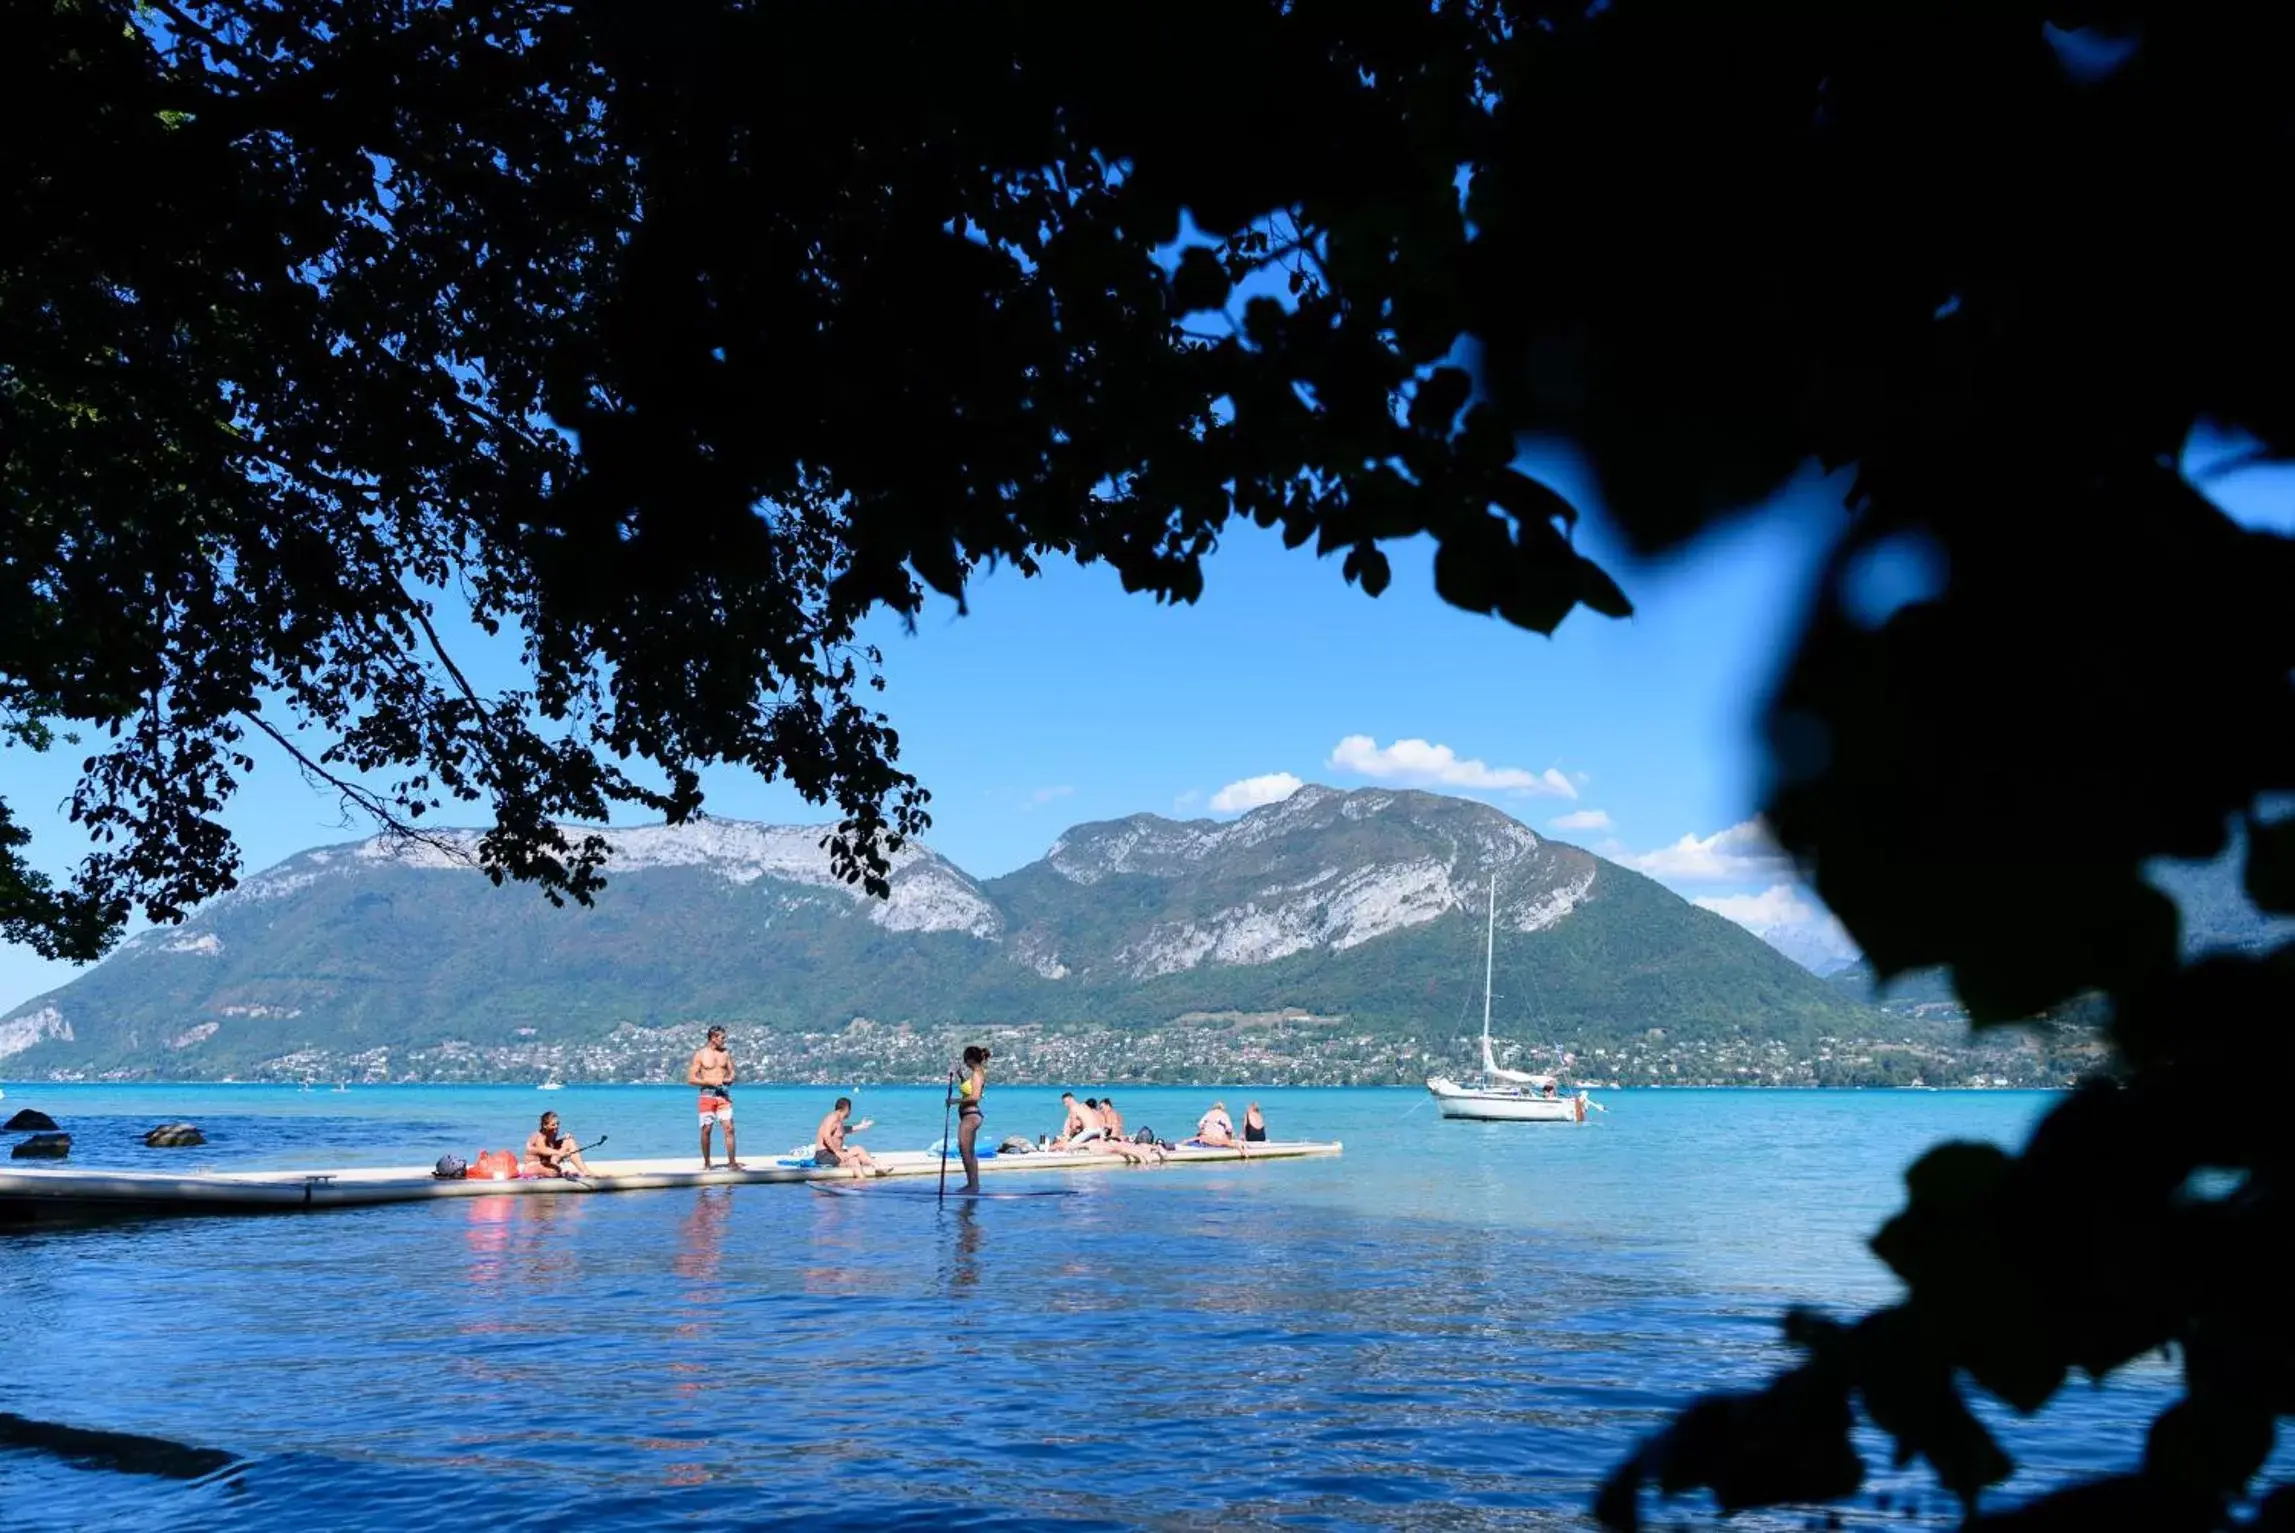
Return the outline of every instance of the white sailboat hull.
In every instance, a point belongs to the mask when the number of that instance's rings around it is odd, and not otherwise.
[[[1465,1086],[1442,1078],[1429,1079],[1427,1086],[1443,1118],[1491,1121],[1577,1123],[1585,1120],[1585,1103],[1582,1094],[1548,1096],[1521,1088]]]

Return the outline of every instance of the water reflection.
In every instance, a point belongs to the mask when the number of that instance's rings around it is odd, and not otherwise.
[[[504,1264],[511,1237],[511,1222],[517,1214],[517,1200],[508,1195],[471,1197],[462,1201],[465,1214],[465,1246],[470,1258],[467,1281],[476,1288],[500,1287],[505,1278]]]
[[[706,1187],[696,1190],[692,1204],[680,1222],[678,1248],[672,1262],[672,1271],[690,1284],[705,1285],[715,1281],[721,1263],[726,1222],[732,1210],[732,1187]],[[703,1296],[689,1292],[686,1296],[690,1302]]]
[[[672,1272],[686,1283],[677,1312],[680,1317],[669,1329],[678,1344],[666,1367],[673,1394],[690,1403],[717,1387],[709,1361],[721,1291],[718,1283],[726,1231],[733,1207],[731,1187],[705,1187],[695,1191],[692,1204],[678,1224],[678,1244],[670,1264]],[[671,1483],[688,1484],[708,1476],[701,1465],[685,1464],[672,1467],[684,1477]]]
[[[953,1296],[965,1295],[977,1288],[980,1278],[980,1256],[983,1233],[978,1217],[978,1204],[960,1199],[953,1211],[954,1223],[952,1257],[948,1269],[947,1291]]]

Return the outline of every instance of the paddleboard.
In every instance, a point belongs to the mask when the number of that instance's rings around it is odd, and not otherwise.
[[[906,1197],[935,1199],[940,1196],[934,1189],[914,1186],[885,1186],[867,1183],[851,1183],[840,1185],[816,1182],[811,1184],[816,1192],[840,1196]],[[1013,1199],[1070,1196],[1078,1192],[1073,1188],[1030,1188],[1026,1189],[987,1189],[968,1193],[953,1188],[945,1193],[947,1200]]]

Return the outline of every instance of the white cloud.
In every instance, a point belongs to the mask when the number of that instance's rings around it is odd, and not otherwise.
[[[1624,858],[1626,865],[1657,878],[1678,882],[1741,883],[1791,874],[1792,863],[1775,844],[1762,821],[1754,818],[1703,838],[1687,834],[1670,846]]]
[[[1289,797],[1304,785],[1301,779],[1289,773],[1278,772],[1251,777],[1227,784],[1211,796],[1208,807],[1218,813],[1235,813],[1278,802]]]
[[[1612,821],[1605,811],[1598,809],[1587,809],[1572,812],[1556,817],[1549,821],[1550,827],[1557,830],[1576,831],[1608,829],[1612,827]]]
[[[1178,813],[1186,813],[1202,802],[1204,795],[1200,789],[1189,789],[1175,797],[1173,804],[1174,811]]]
[[[1791,885],[1779,883],[1759,893],[1698,897],[1693,904],[1721,915],[1738,924],[1752,928],[1808,923],[1817,919],[1821,913],[1815,905],[1801,896]]]
[[[1328,762],[1332,768],[1376,779],[1419,785],[1491,790],[1507,790],[1577,799],[1577,787],[1555,767],[1538,774],[1521,768],[1493,768],[1478,759],[1461,759],[1451,747],[1417,739],[1399,739],[1390,746],[1380,747],[1371,735],[1351,735],[1339,741]]]
[[[1038,788],[1031,796],[1030,803],[1032,807],[1044,805],[1063,798],[1073,796],[1077,790],[1071,785],[1057,785]]]
[[[1793,885],[1779,882],[1757,893],[1699,897],[1692,902],[1754,932],[1796,962],[1821,973],[1855,961],[1861,954],[1837,918]]]

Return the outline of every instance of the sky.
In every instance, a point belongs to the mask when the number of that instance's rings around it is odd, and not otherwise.
[[[912,635],[887,622],[872,635],[886,650],[886,707],[902,734],[903,760],[934,792],[928,844],[979,878],[1038,859],[1067,826],[1140,812],[1226,819],[1304,784],[1419,787],[1487,801],[1538,831],[1625,863],[1807,955],[1850,956],[1845,937],[1759,834],[1758,704],[1780,669],[1791,624],[1830,538],[1843,524],[1837,485],[1808,478],[1662,564],[1636,564],[1606,535],[1591,496],[1564,459],[1535,464],[1584,507],[1578,545],[1621,579],[1637,614],[1621,621],[1578,610],[1549,639],[1447,606],[1434,594],[1429,544],[1390,545],[1395,580],[1377,600],[1342,581],[1338,566],[1243,524],[1208,563],[1205,598],[1187,607],[1124,594],[1111,570],[1061,564],[1033,581],[1000,571],[977,582],[964,616],[943,602],[928,608]],[[370,834],[274,755],[261,764],[226,815],[252,873],[305,848]],[[86,850],[61,813],[82,753],[66,748],[42,757],[0,750],[0,792],[34,834],[38,864],[60,875]],[[2295,471],[2250,469],[2201,483],[2240,520],[2295,533]],[[710,814],[793,824],[832,818],[787,790],[724,771],[705,778]],[[78,970],[0,947],[0,1012],[70,979]],[[505,657],[464,655],[466,665],[499,672]]]

